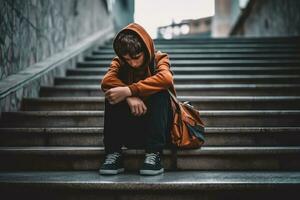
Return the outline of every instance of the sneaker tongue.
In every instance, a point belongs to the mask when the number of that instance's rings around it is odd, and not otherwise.
[[[155,163],[155,161],[157,154],[153,153],[150,153],[146,154],[145,164],[146,163],[154,165]]]
[[[115,153],[107,155],[107,157],[105,161],[106,164],[111,164],[115,162],[120,155],[119,153]]]

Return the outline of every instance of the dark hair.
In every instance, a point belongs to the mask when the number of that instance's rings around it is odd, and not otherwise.
[[[144,44],[141,40],[139,36],[135,33],[131,31],[124,31],[120,33],[119,33],[115,39],[114,45],[114,49],[116,53],[118,56],[122,56],[128,54],[132,57],[136,56],[136,55],[145,50]]]

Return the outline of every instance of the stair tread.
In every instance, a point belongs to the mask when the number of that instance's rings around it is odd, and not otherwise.
[[[186,190],[190,191],[192,187],[195,190],[208,189],[208,190],[237,188],[242,189],[267,188],[265,189],[275,188],[283,186],[300,186],[300,171],[283,171],[279,172],[265,171],[206,171],[200,170],[202,171],[187,171],[165,172],[163,175],[151,177],[144,177],[132,172],[123,174],[116,176],[100,176],[98,171],[47,171],[43,172],[39,171],[31,172],[20,171],[12,172],[0,172],[0,184],[1,186],[13,184],[16,186],[30,187],[31,185],[36,188],[47,188],[51,185],[51,188],[82,189],[92,189],[103,190],[107,189],[115,191],[118,190],[167,190]]]
[[[173,75],[174,79],[233,79],[238,79],[251,78],[255,79],[260,78],[299,78],[300,76],[300,75],[288,75],[290,74],[284,75],[228,75],[224,74],[226,75]],[[61,77],[56,77],[56,79],[80,79],[99,79],[99,82],[104,76],[105,75],[97,76],[93,76],[81,75],[83,76],[71,75],[73,76]]]
[[[212,133],[238,133],[236,134],[243,133],[253,133],[258,132],[262,134],[268,134],[278,132],[287,132],[300,133],[300,127],[205,127],[205,131],[207,134]],[[56,132],[65,133],[99,133],[103,132],[103,127],[75,127],[77,128],[69,127],[56,127],[38,128],[40,127],[32,128],[20,128],[10,127],[8,128],[0,128],[0,132],[4,132],[33,133],[52,133]]]
[[[269,116],[267,115],[294,114],[298,115],[300,114],[300,110],[296,110],[294,109],[292,110],[201,110],[200,113],[202,116],[207,115],[207,116],[212,115],[212,116],[217,115],[260,115],[265,116],[263,115]],[[30,115],[35,116],[101,116],[105,115],[103,110],[97,111],[84,111],[78,110],[80,111],[74,110],[76,111],[71,110],[73,111],[17,111],[3,112],[3,116],[8,114],[30,116]]]
[[[164,42],[168,43],[177,42],[187,41],[210,42],[229,42],[227,41],[234,42],[246,42],[244,41],[251,42],[253,41],[258,42],[274,42],[279,41],[292,42],[300,40],[300,37],[298,36],[265,36],[257,37],[253,36],[241,37],[230,36],[232,37],[226,37],[212,38],[214,37],[208,38],[173,38],[172,40],[160,39],[154,39],[155,42]]]
[[[217,88],[264,88],[275,88],[282,87],[286,88],[295,87],[300,87],[300,84],[295,83],[293,84],[191,84],[175,84],[175,88],[178,89],[202,89],[208,88],[206,89]],[[99,85],[67,85],[47,86],[42,86],[42,88],[62,89],[79,89],[77,90],[84,89],[101,89],[101,86],[99,82]]]
[[[260,155],[265,154],[273,154],[275,155],[279,153],[283,154],[288,153],[300,153],[300,146],[202,146],[201,149],[185,150],[178,150],[177,155],[187,156],[198,155],[206,155],[204,154],[213,155],[228,155],[235,154],[239,155],[250,154]],[[23,154],[24,153],[37,154],[42,153],[40,154],[57,153],[64,154],[64,152],[71,154],[92,154],[96,153],[105,154],[104,147],[92,146],[28,146],[24,147],[14,146],[6,146],[4,147],[0,147],[0,154],[9,152],[12,153],[19,153]],[[144,154],[144,150],[129,149],[123,148],[123,154]],[[166,149],[167,150],[163,150],[165,155],[171,154],[171,151]]]
[[[250,47],[251,48],[212,48],[184,49],[175,49],[171,48],[165,49],[162,51],[168,50],[168,54],[177,53],[182,53],[180,54],[189,53],[205,53],[203,54],[212,53],[248,53],[246,54],[253,53],[262,53],[260,52],[269,53],[282,53],[293,52],[291,53],[299,52],[299,49],[297,48],[254,48]],[[115,52],[111,49],[98,49],[93,51],[97,53],[97,54],[101,54],[106,53],[110,54],[115,55]]]
[[[277,52],[281,53],[286,52],[298,52],[299,50],[299,48],[293,48],[295,47],[289,48],[276,48],[268,47],[262,48],[248,47],[230,48],[224,47],[226,48],[213,47],[215,48],[192,48],[188,49],[172,48],[168,47],[170,48],[164,48],[159,50],[163,51],[167,51],[169,53],[176,52],[180,52],[180,53],[184,52],[188,52],[192,53],[197,52],[208,52],[206,53],[215,52],[227,52],[225,53],[232,52],[238,53],[243,52],[252,52],[250,53],[256,52],[254,53],[260,52],[264,52],[268,53]],[[105,52],[110,53],[116,53],[111,49],[99,49],[95,51],[97,51],[101,53]]]
[[[299,100],[300,96],[177,96],[177,99],[187,101],[185,100],[196,101],[272,101],[293,100]],[[28,101],[52,102],[66,102],[73,101],[92,102],[104,102],[105,98],[106,97],[24,97],[23,100]]]
[[[42,128],[38,127],[32,128],[21,128],[9,127],[7,128],[0,128],[0,132],[2,133],[6,132],[7,133],[26,133],[30,134],[35,133],[45,133],[43,134],[52,133],[57,133],[55,132],[64,133],[84,133],[82,134],[89,133],[99,133],[103,132],[103,127],[80,127],[76,128],[68,127],[52,127]],[[300,126],[299,129],[300,131]],[[1,137],[1,133],[0,135]]]
[[[299,63],[300,61],[299,59],[284,59],[260,60],[253,60],[255,59],[249,60],[245,60],[243,59],[239,60],[235,59],[231,60],[226,59],[222,60],[217,60],[211,59],[213,60],[174,60],[172,61],[172,65],[181,64],[207,64],[213,64],[217,63],[224,64],[231,64],[242,63],[240,64],[247,63],[255,64],[260,63],[266,64],[273,63],[273,64],[280,63]],[[110,61],[81,61],[76,63],[81,64],[108,64],[108,65],[112,62]]]
[[[299,69],[299,67],[292,66],[288,66],[284,67],[280,66],[260,67],[254,66],[241,67],[235,66],[237,67],[231,67],[225,66],[227,67],[221,66],[203,67],[191,67],[187,65],[188,66],[182,67],[172,67],[172,71],[196,71],[201,71],[212,70],[216,71],[227,70],[235,70],[239,71],[248,70],[282,70],[282,69],[286,70],[290,70]],[[85,67],[72,69],[68,69],[68,71],[93,71],[98,72],[105,71],[105,73],[108,69],[109,68],[98,66],[100,67]]]
[[[271,44],[273,43],[265,44],[267,43],[263,44],[258,43],[238,44],[234,43],[228,44],[215,43],[207,44],[200,44],[194,43],[196,44],[177,43],[159,43],[154,46],[158,49],[173,47],[176,48],[201,48],[212,48],[216,47],[225,48],[267,48],[271,47],[290,48],[299,48],[299,45],[298,45],[294,43],[288,43],[290,44],[283,43],[275,44],[277,43]],[[113,49],[111,45],[103,45],[105,46],[100,46],[97,48],[102,49],[109,49],[113,50]]]
[[[229,54],[223,54],[213,53],[211,54],[190,54],[186,55],[182,54],[170,55],[168,56],[172,59],[192,58],[196,59],[197,58],[201,59],[206,58],[231,58],[235,59],[240,57],[247,58],[291,58],[295,58],[299,57],[299,54],[295,53],[283,53],[278,55],[278,54],[271,53],[261,54],[256,53],[242,54],[236,53],[232,54],[228,53]],[[84,58],[95,59],[105,59],[110,60],[116,55],[110,54],[112,55],[93,55],[87,56]]]

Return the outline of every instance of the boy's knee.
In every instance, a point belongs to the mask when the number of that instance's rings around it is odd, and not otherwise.
[[[150,97],[148,102],[150,107],[148,108],[159,109],[169,109],[170,105],[170,97],[168,91],[164,91],[166,90],[162,91],[161,91],[154,94]]]
[[[169,98],[169,94],[167,90],[162,90],[164,91],[157,92],[153,94],[149,97],[149,99],[154,100],[161,99],[165,99]]]

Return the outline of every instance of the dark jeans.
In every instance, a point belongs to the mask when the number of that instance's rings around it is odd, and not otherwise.
[[[172,116],[172,112],[168,90],[163,90],[152,95],[146,100],[144,102],[147,108],[147,113],[138,117],[133,115],[130,110],[130,108],[126,100],[113,105],[108,102],[106,98],[105,103],[104,130],[104,138],[103,140],[106,153],[121,152],[122,146],[132,149],[144,149],[148,152],[160,151],[161,152],[163,148],[170,146],[170,132]]]

